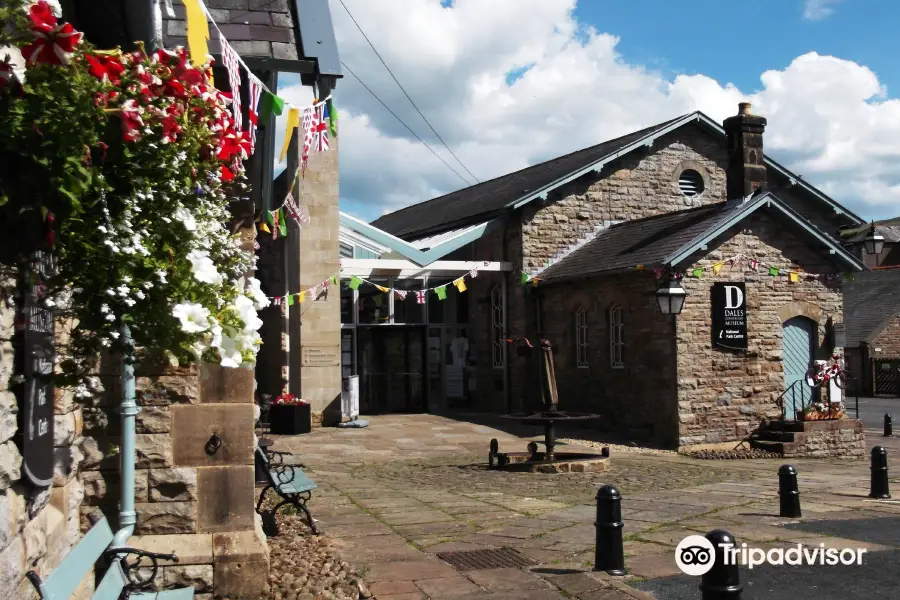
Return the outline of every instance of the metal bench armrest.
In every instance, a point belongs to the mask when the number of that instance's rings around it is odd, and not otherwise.
[[[297,466],[303,468],[307,468],[305,464],[299,463],[284,463],[284,457],[291,457],[298,456],[297,454],[290,452],[270,450],[265,450],[270,460],[274,464],[271,466]]]
[[[152,552],[129,547],[119,547],[106,549],[103,555],[105,559],[111,562],[114,560],[118,560],[129,583],[128,587],[132,590],[143,589],[152,583],[157,577],[160,565],[158,561],[163,560],[177,563],[179,558],[174,554],[169,554]],[[150,575],[143,579],[139,574],[144,565],[142,560],[146,558],[150,560]],[[129,556],[135,556],[133,563],[128,561]]]

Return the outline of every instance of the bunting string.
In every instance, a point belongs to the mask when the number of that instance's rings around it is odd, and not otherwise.
[[[715,262],[708,266],[691,268],[685,273],[694,278],[701,278],[706,273],[711,272],[717,276],[723,267],[743,267],[745,272],[749,271],[766,273],[771,276],[788,276],[790,283],[798,283],[801,279],[812,280],[821,280],[830,281],[839,280],[845,276],[839,273],[829,274],[823,274],[811,273],[782,268],[770,265],[743,254],[739,254],[724,260]],[[655,278],[660,279],[663,275],[664,269],[660,267],[653,267]],[[645,270],[645,265],[636,265],[635,270]],[[676,277],[681,276],[676,273]]]

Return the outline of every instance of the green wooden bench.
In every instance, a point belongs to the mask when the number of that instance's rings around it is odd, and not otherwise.
[[[102,518],[96,521],[91,528],[47,579],[43,580],[33,571],[28,571],[27,576],[43,600],[69,600],[72,594],[99,559],[103,556],[109,564],[109,568],[93,594],[92,600],[190,600],[195,596],[192,587],[159,592],[139,591],[151,585],[158,572],[158,560],[162,559],[177,562],[175,555],[154,553],[126,547],[110,548],[114,535],[106,519]],[[140,577],[138,571],[144,558],[150,559],[150,575],[145,578]],[[129,564],[125,558],[129,555],[137,556],[135,562]]]
[[[308,524],[313,533],[318,535],[319,531],[307,505],[311,497],[312,490],[318,487],[302,470],[303,465],[284,464],[284,456],[291,456],[287,453],[270,450],[264,451],[257,445],[255,459],[267,476],[267,483],[260,494],[256,508],[256,512],[262,517],[265,535],[274,536],[278,534],[276,518],[277,510],[286,505],[292,505],[298,510],[304,513]],[[277,504],[273,510],[261,510],[265,497],[269,490],[274,490],[282,500]]]

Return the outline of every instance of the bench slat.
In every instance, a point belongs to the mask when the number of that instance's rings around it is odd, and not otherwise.
[[[40,587],[40,592],[44,600],[69,600],[72,594],[84,578],[92,569],[95,563],[113,540],[113,533],[106,519],[104,518],[96,523],[75,546],[59,565],[42,583]]]
[[[318,487],[299,467],[288,467],[272,468],[272,473],[275,479],[279,484],[279,489],[285,493],[299,493],[309,491]]]
[[[100,583],[97,587],[91,600],[118,600],[124,587],[128,583],[119,561],[114,561]]]

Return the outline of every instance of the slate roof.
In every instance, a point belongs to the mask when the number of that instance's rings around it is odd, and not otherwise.
[[[702,247],[734,227],[757,210],[764,210],[794,228],[798,234],[817,241],[817,247],[824,246],[833,252],[830,257],[852,271],[864,271],[865,267],[859,259],[783,202],[773,192],[761,192],[744,201],[722,202],[695,208],[667,213],[642,219],[621,222],[599,232],[594,239],[577,248],[558,262],[537,273],[537,278],[550,282],[636,267],[677,266],[688,260]]]
[[[900,242],[900,225],[876,225],[876,230],[880,235],[884,237],[885,242],[892,243]],[[869,228],[868,226],[845,241],[848,243],[863,243],[869,232]]]
[[[418,233],[437,229],[445,225],[456,225],[468,220],[484,220],[493,213],[501,212],[507,204],[521,198],[526,191],[534,191],[559,179],[586,165],[599,160],[684,117],[676,118],[585,149],[581,150],[423,202],[405,208],[383,216],[372,222],[373,226],[405,239]]]
[[[213,19],[236,52],[243,57],[255,56],[294,60],[298,58],[298,46],[295,34],[295,25],[287,0],[204,0]],[[185,9],[182,3],[175,1],[173,5],[176,19],[169,19],[163,9],[163,43],[165,47],[186,46]],[[210,25],[209,53],[216,55],[222,53],[215,29]]]
[[[857,347],[860,341],[866,341],[877,334],[886,321],[894,314],[900,313],[900,267],[875,269],[855,274],[852,281],[844,282],[844,318],[846,342],[847,347]]]
[[[726,206],[725,202],[713,204],[615,224],[602,231],[591,241],[540,273],[539,278],[542,282],[547,282],[630,268],[639,265],[653,266],[662,264],[664,260],[734,213],[740,205]]]

